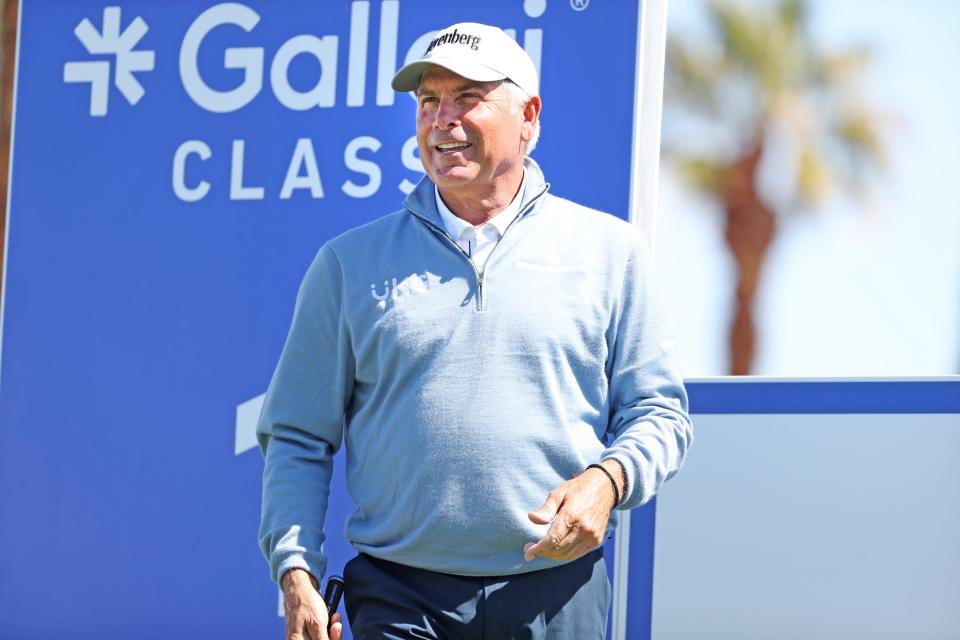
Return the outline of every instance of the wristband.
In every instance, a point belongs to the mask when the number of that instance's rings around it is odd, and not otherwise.
[[[611,460],[617,463],[621,470],[621,476],[623,487],[623,496],[625,500],[628,495],[630,491],[629,478],[628,478],[625,464],[618,458],[614,457],[611,457],[604,460]]]
[[[610,472],[605,469],[601,464],[591,464],[586,467],[586,469],[595,468],[603,472],[608,478],[611,484],[615,499],[613,507],[614,509],[621,501],[620,493],[615,480]]]

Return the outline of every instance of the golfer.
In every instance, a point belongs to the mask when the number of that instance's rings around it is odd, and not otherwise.
[[[257,431],[265,462],[260,543],[286,599],[287,639],[341,637],[340,615],[329,621],[317,588],[326,571],[324,523],[334,454],[345,445],[347,489],[357,507],[346,522],[345,535],[358,554],[344,569],[346,612],[355,638],[603,638],[612,594],[601,547],[615,526],[615,513],[646,503],[680,467],[692,435],[674,340],[640,235],[628,223],[553,195],[538,165],[529,156],[538,139],[541,105],[538,74],[528,54],[499,28],[464,22],[439,31],[420,59],[404,66],[393,79],[393,89],[416,95],[416,137],[426,176],[397,211],[327,242],[310,265],[300,289],[289,334],[269,388]],[[606,156],[610,143],[631,133],[604,127],[602,87],[587,87],[597,93],[594,112],[583,115],[596,130],[595,154],[576,161],[587,163],[619,162]]]

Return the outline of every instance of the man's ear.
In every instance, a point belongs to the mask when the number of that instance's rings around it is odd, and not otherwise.
[[[535,124],[538,120],[541,109],[541,100],[539,96],[533,96],[527,103],[523,110],[522,139],[526,142],[533,138],[535,128]]]

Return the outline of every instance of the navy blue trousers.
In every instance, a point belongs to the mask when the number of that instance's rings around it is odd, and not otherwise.
[[[440,573],[410,567],[361,554],[347,563],[344,572],[346,609],[352,635],[358,640],[385,639],[497,639],[602,640],[605,636],[611,589],[601,548],[574,561],[555,568],[510,576],[470,577]]]

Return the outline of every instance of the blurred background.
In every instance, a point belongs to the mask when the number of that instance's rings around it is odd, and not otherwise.
[[[960,95],[954,66],[960,58],[960,3],[949,0],[811,0],[692,0],[670,3],[663,122],[663,158],[656,235],[657,261],[680,334],[688,377],[745,374],[780,376],[942,376],[960,371],[960,201],[953,172],[960,163]]]

